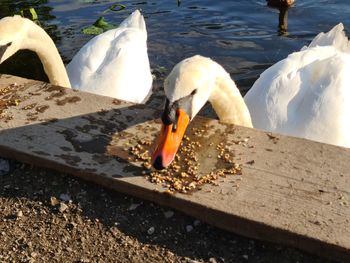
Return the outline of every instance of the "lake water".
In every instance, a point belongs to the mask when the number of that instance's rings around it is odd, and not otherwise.
[[[297,0],[293,7],[288,10],[288,32],[284,35],[278,34],[278,24],[279,10],[267,7],[265,0],[223,0],[219,1],[205,0],[183,0],[179,2],[175,0],[133,1],[114,1],[102,0],[98,1],[84,0],[18,1],[2,0],[0,4],[0,17],[11,15],[22,8],[33,6],[36,10],[43,26],[53,38],[65,62],[69,61],[72,57],[92,36],[81,33],[82,28],[89,26],[102,15],[109,23],[118,24],[132,12],[136,9],[141,9],[146,21],[148,33],[149,58],[153,68],[165,67],[167,72],[178,62],[184,58],[197,54],[211,57],[221,64],[229,71],[243,93],[249,88],[263,70],[305,45],[319,32],[330,30],[336,23],[343,22],[346,29],[350,29],[350,2],[346,0]],[[35,78],[41,78],[38,61],[26,53],[1,66],[0,71]],[[125,9],[117,12],[105,11],[116,2],[126,5]]]

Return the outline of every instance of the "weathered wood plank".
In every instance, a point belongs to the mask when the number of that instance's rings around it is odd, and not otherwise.
[[[204,170],[218,165],[215,158],[215,148],[209,143],[224,141],[235,155],[235,160],[243,165],[243,176],[222,178],[218,186],[207,185],[201,190],[188,195],[184,194],[168,195],[161,186],[149,182],[142,174],[142,169],[137,163],[129,162],[125,144],[133,144],[141,138],[153,139],[160,126],[156,120],[160,112],[148,106],[121,103],[113,99],[56,87],[44,83],[2,75],[0,79],[0,90],[9,86],[10,83],[17,82],[17,86],[12,85],[12,91],[0,96],[0,156],[8,157],[70,173],[122,192],[172,207],[219,227],[247,236],[289,245],[323,256],[346,260],[350,260],[350,150],[338,147],[280,135],[270,136],[264,132],[246,128],[220,124],[217,121],[199,117],[192,123],[192,127],[203,127],[209,125],[208,131],[202,140],[203,148],[200,161]],[[247,137],[246,142],[239,144],[234,143]],[[158,101],[153,101],[151,105],[159,105]],[[4,101],[9,102],[4,107]]]

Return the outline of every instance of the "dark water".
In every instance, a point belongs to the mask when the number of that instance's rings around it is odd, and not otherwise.
[[[164,67],[168,70],[183,58],[196,54],[212,57],[226,68],[231,74],[242,91],[247,90],[263,70],[309,42],[317,33],[328,30],[337,23],[343,22],[346,29],[350,29],[350,2],[346,0],[297,0],[293,7],[288,10],[288,33],[281,37],[278,32],[278,22],[279,10],[267,7],[265,0],[223,0],[219,1],[205,0],[182,0],[179,6],[177,0],[131,1],[117,1],[127,6],[124,10],[117,12],[103,12],[117,2],[109,0],[91,1],[87,0],[17,1],[2,0],[0,4],[0,17],[10,15],[22,8],[31,6],[35,7],[42,25],[53,38],[65,62],[69,61],[82,45],[93,36],[81,34],[81,29],[92,24],[98,17],[103,16],[111,23],[118,24],[135,9],[141,9],[145,17],[148,31],[149,57],[153,68]],[[33,55],[27,53],[16,58],[1,67],[0,71],[35,78],[42,78],[38,72],[41,69]]]

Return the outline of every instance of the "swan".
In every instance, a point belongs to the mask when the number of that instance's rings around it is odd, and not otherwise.
[[[350,67],[349,42],[343,31],[343,25],[339,24],[326,34],[320,33],[311,43],[308,47],[304,47],[301,51],[290,54],[287,58],[277,63],[262,73],[243,99],[236,85],[229,75],[222,66],[209,58],[198,55],[185,59],[174,67],[164,82],[164,89],[166,97],[165,108],[161,119],[163,124],[152,157],[152,164],[157,169],[162,169],[170,165],[179,147],[187,126],[207,101],[211,103],[221,122],[256,128],[342,146],[350,148],[350,123],[347,119],[350,114],[350,91],[347,79],[350,74]]]
[[[349,87],[350,65],[350,46],[349,41],[344,32],[344,26],[340,23],[327,33],[321,33],[316,36],[309,45],[294,53],[265,70],[244,97],[245,102],[249,109],[254,127],[260,129],[303,138],[344,147],[350,147],[350,123],[348,119],[350,115],[350,91]]]
[[[147,53],[147,33],[144,19],[139,10],[136,10],[120,24],[118,28],[109,30],[93,38],[80,49],[66,68],[53,41],[43,29],[30,20],[17,15],[0,19],[0,64],[21,49],[28,49],[37,53],[42,63],[49,80],[52,84],[89,92],[101,95],[113,97],[122,100],[138,103],[142,103],[150,92],[152,85],[152,78],[149,61]]]
[[[209,58],[198,55],[185,59],[176,65],[164,81],[164,89],[166,97],[165,108],[161,118],[163,123],[161,132],[159,136],[155,150],[152,155],[152,163],[155,168],[159,170],[167,167],[172,162],[179,147],[183,136],[189,123],[196,115],[208,100],[217,114],[221,122],[228,123],[232,123],[248,127],[253,127],[249,111],[236,85],[224,68],[214,61]]]

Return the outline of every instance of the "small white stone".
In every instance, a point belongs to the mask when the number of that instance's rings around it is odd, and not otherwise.
[[[151,226],[153,227],[150,227],[147,231],[148,234],[151,235],[155,232],[155,227]]]
[[[191,232],[193,230],[193,226],[191,225],[187,225],[186,227],[186,231],[189,232]]]
[[[174,212],[170,210],[169,210],[165,212],[164,211],[164,215],[166,219],[167,219],[171,218],[174,214]]]
[[[128,209],[129,211],[133,211],[134,210],[142,204],[138,204],[134,203],[133,204],[132,203]]]
[[[249,256],[245,254],[246,255],[241,256],[246,260],[248,260]]]

